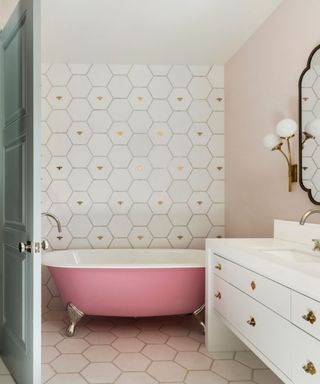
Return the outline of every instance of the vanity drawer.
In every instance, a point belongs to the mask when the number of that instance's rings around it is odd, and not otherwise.
[[[229,284],[222,279],[215,275],[214,280],[214,287],[213,304],[215,311],[216,311],[222,316],[226,318],[227,316],[227,308],[228,292]]]
[[[258,274],[223,258],[215,255],[214,260],[215,274],[221,277],[231,284],[255,299],[284,317],[290,320],[290,306],[291,296],[290,289]]]
[[[291,349],[292,329],[294,327],[291,323],[237,289],[237,288],[230,286],[227,293],[228,294],[227,301],[228,305],[227,312],[227,318],[230,323],[288,377],[291,377],[291,357],[290,353]]]
[[[292,339],[293,341],[292,366],[292,382],[296,384],[320,384],[320,342],[316,339],[306,333],[298,328],[294,327],[295,328]]]
[[[320,303],[316,301],[294,291],[292,291],[292,306],[291,321],[296,325],[310,334],[316,338],[320,340]],[[319,384],[320,382],[320,376],[319,378]],[[320,348],[319,353],[320,355]]]

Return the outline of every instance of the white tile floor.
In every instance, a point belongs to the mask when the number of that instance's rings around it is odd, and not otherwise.
[[[204,340],[200,327],[191,316],[143,319],[103,318],[85,318],[78,327],[74,338],[68,338],[64,336],[67,318],[65,311],[61,310],[51,310],[45,309],[43,316],[43,348],[42,352],[43,366],[42,382],[48,384],[105,384],[109,383],[122,384],[155,384],[159,383],[182,384],[276,384],[282,383],[265,365],[250,352],[207,353],[203,344]]]
[[[0,384],[13,384],[15,383],[11,376],[10,375],[8,370],[1,359],[0,357]]]

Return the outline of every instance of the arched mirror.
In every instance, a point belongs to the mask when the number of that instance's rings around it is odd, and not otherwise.
[[[308,60],[307,65],[300,78],[299,85],[299,152],[300,184],[303,189],[308,192],[311,201],[315,204],[320,204],[320,44],[311,53]]]

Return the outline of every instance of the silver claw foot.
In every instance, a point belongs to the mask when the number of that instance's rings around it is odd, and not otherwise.
[[[66,335],[69,337],[71,337],[74,335],[76,326],[81,319],[84,315],[85,314],[78,309],[77,309],[75,305],[74,306],[71,302],[69,303],[68,303],[66,308],[69,316],[70,322],[70,323],[66,331]]]
[[[193,312],[193,314],[198,321],[202,327],[203,328],[203,332],[205,332],[206,327],[205,326],[205,304],[203,304],[197,309]]]

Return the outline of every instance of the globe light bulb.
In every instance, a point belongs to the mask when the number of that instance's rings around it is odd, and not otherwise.
[[[305,132],[309,134],[315,138],[320,136],[320,119],[315,119],[307,123],[305,130]]]
[[[264,143],[265,147],[271,150],[273,149],[281,143],[281,139],[278,135],[274,133],[269,133],[271,134],[266,135],[264,139]]]
[[[282,120],[277,124],[276,129],[277,134],[281,137],[289,137],[293,135],[296,132],[297,128],[297,123],[292,119],[287,118]]]

